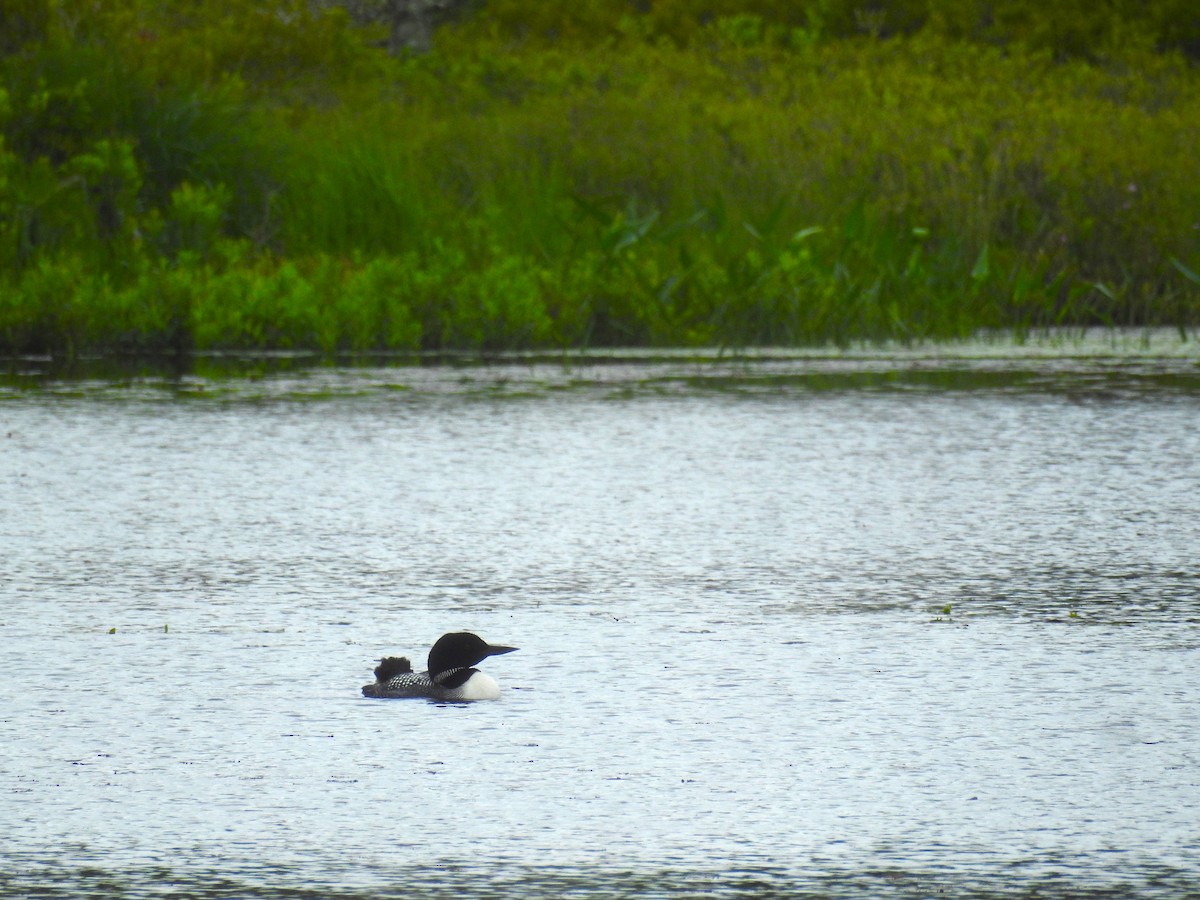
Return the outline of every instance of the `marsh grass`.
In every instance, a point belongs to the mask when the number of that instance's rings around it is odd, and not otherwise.
[[[1175,55],[1139,49],[1097,60],[1041,50],[1036,41],[995,46],[954,36],[950,27],[901,30],[892,39],[824,38],[813,16],[785,28],[763,16],[729,20],[664,40],[665,18],[613,21],[598,2],[556,42],[514,38],[504,6],[443,32],[433,55],[390,60],[344,18],[294,10],[289,24],[237,3],[219,9],[247,33],[233,37],[215,25],[216,5],[156,21],[150,38],[130,37],[128,13],[118,10],[62,33],[38,18],[43,34],[5,55],[0,107],[0,347],[8,351],[286,348],[346,351],[644,345],[764,345],[962,337],[987,327],[1027,332],[1062,325],[1172,325],[1185,334],[1200,318],[1200,203],[1200,74]],[[257,53],[252,67],[213,69],[250,47]]]

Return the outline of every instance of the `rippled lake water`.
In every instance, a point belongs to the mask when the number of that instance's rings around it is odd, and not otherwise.
[[[178,377],[128,369],[49,374],[41,360],[13,361],[0,388],[0,778],[3,800],[0,894],[49,897],[568,896],[1180,896],[1200,891],[1200,363],[1194,343],[1138,340],[706,358],[625,356],[434,365],[311,366],[297,360],[209,361]],[[381,654],[423,656],[438,634],[463,628],[522,650],[482,664],[505,690],[501,702],[466,705],[364,700],[359,692]]]

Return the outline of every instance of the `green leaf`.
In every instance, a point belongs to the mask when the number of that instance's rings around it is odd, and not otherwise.
[[[1195,283],[1200,284],[1200,275],[1188,267],[1177,258],[1172,256],[1170,259],[1171,264],[1187,278]]]
[[[985,243],[982,248],[972,269],[971,274],[972,279],[977,282],[982,282],[986,280],[990,274],[989,253],[989,246]]]

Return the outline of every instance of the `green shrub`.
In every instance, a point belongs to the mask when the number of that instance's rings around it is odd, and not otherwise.
[[[1094,324],[1196,324],[1200,317],[1200,183],[1192,176],[1200,141],[1200,74],[1169,49],[1186,46],[1195,17],[1173,0],[1105,0],[1088,19],[1073,5],[1043,10],[1028,0],[1001,3],[670,0],[539,5],[500,0],[438,34],[434,53],[391,59],[375,43],[383,36],[301,1],[96,0],[67,14],[57,0],[23,0],[1,14],[13,27],[0,52],[0,342],[5,350],[312,348],[328,351],[492,349],[558,345],[799,343],[962,336],[980,328]]]

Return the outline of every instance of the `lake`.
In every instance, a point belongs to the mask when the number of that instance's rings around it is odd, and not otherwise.
[[[926,347],[739,354],[637,353],[323,366],[297,356],[204,360],[178,374],[94,361],[65,373],[41,359],[10,360],[0,388],[0,772],[3,801],[0,894],[35,897],[766,896],[1025,897],[1195,896],[1200,870],[1200,350],[1158,332]],[[504,689],[500,702],[455,705],[361,698],[381,655],[410,655],[419,668],[437,636],[460,629],[521,650],[480,664]]]

